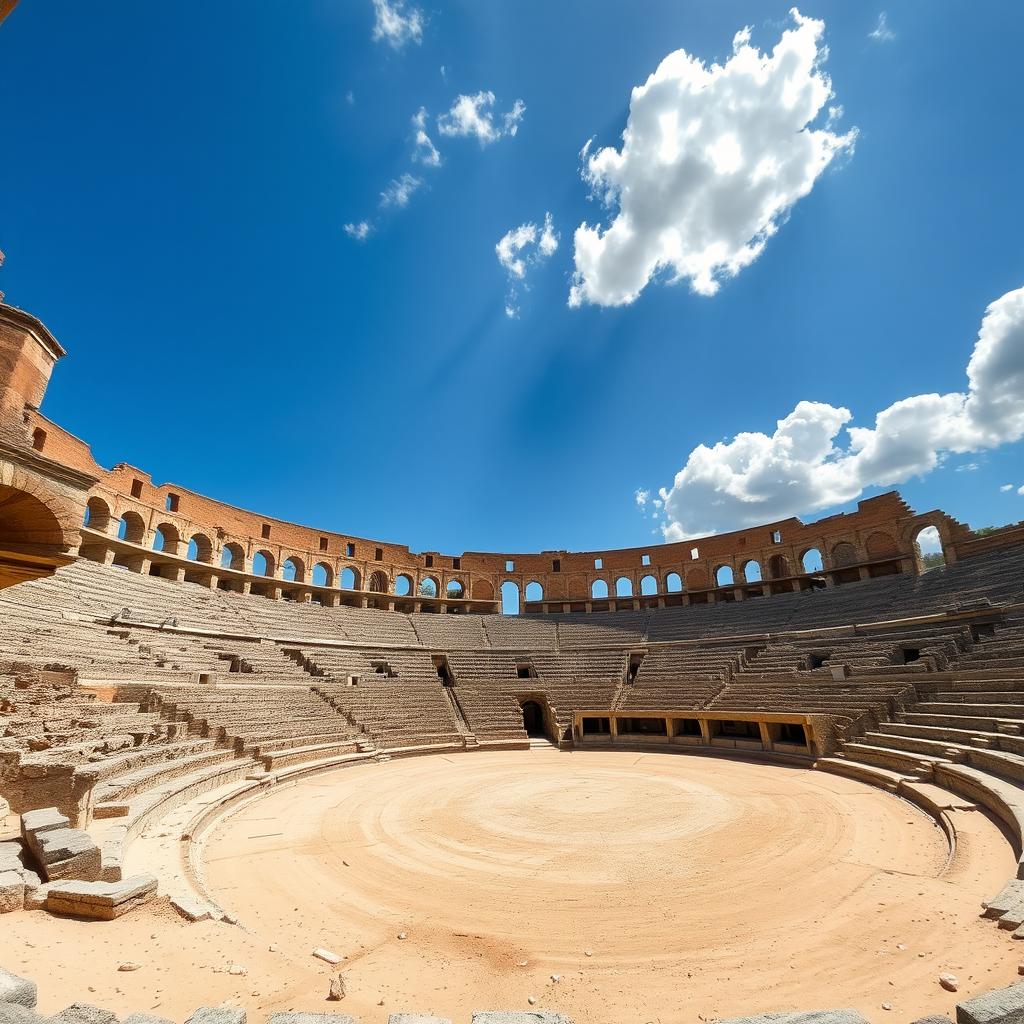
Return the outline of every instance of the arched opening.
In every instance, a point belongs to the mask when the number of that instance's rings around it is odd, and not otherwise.
[[[354,567],[346,567],[341,571],[340,582],[341,589],[350,590],[356,590],[360,589],[360,574]]]
[[[110,509],[106,502],[95,496],[88,499],[82,525],[98,532],[107,532],[110,524]]]
[[[762,574],[760,565],[756,560],[750,559],[742,567],[743,578],[747,582],[758,582],[762,581]]]
[[[665,586],[666,592],[673,593],[681,592],[683,588],[682,581],[680,574],[675,572],[670,572],[665,579]]]
[[[486,580],[478,580],[473,584],[472,593],[473,598],[477,600],[493,601],[494,597],[494,589],[492,584]]]
[[[400,574],[395,578],[394,593],[398,596],[411,596],[413,585],[412,578],[405,574]]]
[[[383,594],[389,592],[388,579],[386,575],[383,571],[377,570],[370,574],[368,588],[370,592]]]
[[[288,582],[304,582],[304,563],[299,557],[291,556],[283,562],[282,571],[283,579]]]
[[[504,614],[511,615],[518,615],[520,611],[520,590],[517,584],[511,581],[505,581],[501,587],[502,610]]]
[[[452,579],[446,584],[446,595],[448,599],[462,599],[465,595],[465,588],[461,581]]]
[[[772,579],[780,579],[789,575],[788,562],[784,555],[774,555],[769,562],[769,577]]]
[[[316,563],[313,568],[312,573],[312,582],[314,586],[328,587],[332,585],[333,573],[332,568],[324,563]]]
[[[840,542],[833,547],[832,556],[832,565],[835,567],[844,567],[856,564],[859,560],[856,548],[850,542]]]
[[[134,512],[129,511],[122,514],[117,533],[118,538],[127,542],[142,545],[145,535],[145,525],[141,516]]]
[[[642,596],[647,596],[656,595],[658,590],[657,581],[655,576],[648,574],[643,577],[640,582],[640,591]]]
[[[223,546],[220,563],[221,567],[238,571],[243,571],[245,558],[243,548],[235,542],[229,542]]]
[[[439,585],[437,580],[432,577],[426,577],[421,580],[418,590],[419,597],[434,599],[438,597],[439,591]]]
[[[44,547],[62,551],[66,547],[59,521],[50,509],[40,500],[27,492],[8,485],[0,485],[0,547],[13,551],[30,551]]]
[[[592,599],[598,599],[603,600],[609,598],[609,592],[608,583],[602,579],[597,579],[592,583],[591,590],[591,595]]]
[[[169,554],[176,554],[179,542],[179,534],[177,528],[171,524],[166,523],[162,523],[155,529],[152,546],[154,551],[160,551]]]
[[[809,548],[801,557],[801,563],[805,573],[809,574],[818,573],[823,571],[823,560],[821,552],[818,548]]]
[[[187,557],[191,560],[203,563],[210,563],[212,559],[213,546],[209,538],[200,533],[193,536],[189,542],[187,552]]]
[[[935,526],[925,526],[915,534],[913,539],[916,560],[919,573],[946,565],[940,534]]]
[[[633,588],[632,581],[628,578],[623,576],[618,578],[615,583],[615,592],[617,597],[631,597],[633,593]]]
[[[522,703],[523,726],[529,737],[546,738],[546,732],[543,707],[536,701],[528,700]]]
[[[726,586],[730,586],[734,584],[734,576],[732,568],[726,565],[721,565],[715,571],[715,575],[716,585],[720,587]]]
[[[544,592],[542,585],[536,581],[530,581],[525,588],[525,598],[527,602],[538,602],[543,600]]]
[[[273,555],[266,551],[258,551],[253,555],[252,564],[252,572],[254,575],[270,577],[274,575],[274,568],[275,564]]]

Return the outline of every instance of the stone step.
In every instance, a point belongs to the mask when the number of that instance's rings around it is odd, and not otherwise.
[[[852,778],[894,793],[902,781],[915,781],[917,777],[908,773],[894,771],[886,768],[841,757],[818,758],[815,764],[816,768]]]

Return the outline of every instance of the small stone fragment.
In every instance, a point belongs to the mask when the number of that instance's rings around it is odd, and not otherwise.
[[[244,966],[237,964],[231,964],[228,970],[228,974],[235,976],[244,976],[247,974],[247,970]]]
[[[346,992],[344,981],[340,973],[335,975],[331,978],[329,986],[328,1001],[339,1001],[345,998]]]
[[[132,972],[141,969],[141,964],[131,961],[125,961],[119,965],[118,970],[120,972]]]
[[[946,991],[955,992],[958,990],[958,980],[956,976],[950,973],[944,973],[939,976],[939,983]]]
[[[324,948],[318,948],[313,950],[312,955],[330,964],[335,965],[341,962],[342,957]]]
[[[400,940],[405,940],[407,937],[407,933],[403,932],[400,932],[397,937]]]

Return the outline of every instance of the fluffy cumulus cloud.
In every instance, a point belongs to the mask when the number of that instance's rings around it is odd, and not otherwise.
[[[373,40],[390,45],[393,49],[400,50],[410,43],[421,44],[425,18],[422,11],[414,6],[407,7],[403,0],[373,0],[375,19],[373,30]]]
[[[916,542],[922,554],[929,554],[941,552],[942,548],[940,536],[936,527],[930,526],[921,531],[916,538]]]
[[[499,263],[508,275],[509,284],[505,308],[506,315],[513,318],[519,315],[518,296],[520,287],[525,287],[525,281],[529,268],[544,262],[557,250],[560,238],[554,230],[551,213],[546,213],[541,227],[530,221],[510,230],[500,239],[495,248]]]
[[[412,160],[429,167],[439,167],[442,162],[440,154],[426,130],[427,122],[427,110],[422,106],[412,120],[414,131],[414,147]]]
[[[621,148],[583,149],[583,178],[613,215],[607,227],[582,224],[575,232],[575,271],[569,305],[595,304],[609,306],[630,304],[655,276],[688,281],[695,292],[711,296],[723,280],[755,261],[794,204],[809,193],[817,180],[839,153],[851,150],[857,132],[837,133],[833,127],[839,107],[826,108],[833,95],[830,80],[821,67],[828,53],[822,42],[824,22],[804,17],[793,9],[794,26],[784,32],[770,55],[751,46],[749,28],[737,33],[729,60],[709,66],[681,49],[669,54],[644,84],[634,88]],[[825,111],[826,123],[813,127]]]
[[[730,440],[693,448],[671,487],[659,491],[666,507],[663,530],[668,540],[734,529],[851,502],[869,487],[895,485],[935,469],[946,455],[980,451],[1024,438],[1024,291],[1023,287],[1003,295],[987,308],[966,371],[966,392],[918,395],[900,400],[877,414],[873,428],[850,426],[851,410],[819,402],[802,401],[778,423],[773,433],[740,433]]]
[[[442,135],[450,137],[475,137],[483,147],[505,136],[515,136],[526,109],[522,100],[516,99],[511,110],[503,114],[496,114],[493,109],[496,101],[495,93],[489,91],[482,91],[472,95],[461,94],[456,98],[449,111],[438,118],[438,130]]]

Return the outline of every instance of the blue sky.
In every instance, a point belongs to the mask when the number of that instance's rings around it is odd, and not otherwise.
[[[662,269],[624,304],[568,306],[578,226],[611,226],[621,206],[604,207],[581,177],[581,147],[622,149],[632,94],[675,49],[708,63],[730,61],[735,33],[750,25],[750,46],[768,53],[794,25],[785,3],[599,2],[407,3],[399,16],[422,8],[421,36],[396,47],[375,38],[372,0],[267,3],[213,2],[187,18],[179,6],[112,2],[102,5],[22,3],[0,29],[0,111],[8,144],[0,169],[0,285],[9,301],[40,316],[71,353],[55,374],[43,411],[90,443],[103,465],[128,460],[167,480],[279,517],[441,551],[583,549],[649,543],[675,515],[682,534],[799,512],[812,517],[855,504],[849,485],[821,493],[817,474],[772,460],[719,491],[717,471],[736,449],[719,449],[714,469],[670,492],[692,451],[748,431],[768,434],[802,402],[850,410],[849,427],[872,427],[877,413],[908,397],[966,392],[965,369],[988,306],[1024,285],[1020,53],[1024,11],[1017,3],[804,4],[802,15],[821,21],[833,96],[813,124],[835,138],[857,132],[785,212],[759,255],[707,296]],[[1024,462],[1014,412],[1024,410],[1024,390],[1003,394],[998,430],[975,413],[953,441],[934,424],[961,415],[923,410],[925,456],[898,486],[919,510],[940,506],[976,526],[1024,519]],[[508,317],[509,279],[494,246],[517,225],[541,225],[549,212],[559,248],[528,266]],[[514,130],[488,143],[443,133],[438,121],[458,99],[492,91],[495,132],[518,99],[526,106]],[[893,460],[829,457],[832,471],[865,496],[890,487]],[[1019,380],[1024,330],[1011,316],[991,380]],[[442,166],[413,162],[414,116],[420,110]],[[422,180],[405,207],[380,209],[380,194],[405,173]],[[374,222],[365,241],[350,238],[343,225]],[[670,516],[653,506],[659,488],[669,489]],[[643,178],[649,166],[641,150],[631,164]],[[827,106],[843,111],[826,129]],[[920,473],[935,448],[938,466]]]

